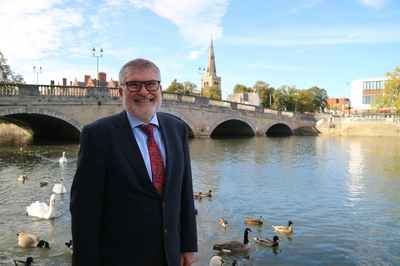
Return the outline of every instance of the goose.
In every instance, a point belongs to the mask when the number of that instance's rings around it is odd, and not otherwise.
[[[16,234],[19,240],[19,245],[24,248],[28,248],[37,247],[41,248],[44,247],[50,249],[48,241],[40,240],[35,236],[28,233],[26,233],[22,231],[22,232]]]
[[[201,192],[200,192],[196,195],[195,193],[194,198],[195,199],[201,199],[202,197]]]
[[[29,257],[25,260],[27,261],[21,260],[13,260],[15,266],[28,266],[32,264],[30,263],[36,263],[33,259],[32,257]]]
[[[289,233],[293,231],[292,227],[290,226],[295,224],[290,221],[289,220],[287,226],[283,226],[273,225],[271,226],[274,227],[275,230],[281,233]]]
[[[212,197],[212,189],[211,191],[210,189],[208,193],[201,193],[201,196],[204,197]]]
[[[48,182],[40,182],[40,187],[47,186],[48,184]]]
[[[257,217],[259,218],[245,218],[244,220],[246,224],[253,224],[262,225],[263,223],[263,221],[262,216]]]
[[[18,178],[18,180],[24,182],[28,179],[27,175],[20,175]]]
[[[227,220],[221,217],[220,217],[219,221],[219,225],[223,226],[225,229],[228,224]]]
[[[198,215],[198,211],[196,207],[195,210],[195,215]]]
[[[63,152],[63,155],[59,160],[60,163],[66,163],[67,161],[66,157],[65,156],[65,152]]]
[[[267,238],[261,237],[254,238],[257,242],[267,246],[274,247],[280,246],[278,245],[280,244],[276,241],[281,241],[278,236],[275,235],[272,240]]]
[[[238,241],[233,241],[227,242],[220,244],[216,244],[213,246],[213,250],[219,250],[223,252],[242,252],[248,250],[250,247],[250,243],[248,239],[248,233],[251,232],[252,232],[250,228],[246,228],[244,232],[244,239],[243,243],[242,243]]]
[[[63,176],[60,180],[60,184],[55,184],[53,190],[53,192],[59,194],[63,194],[67,192],[64,186],[63,185]]]
[[[49,207],[46,203],[37,201],[29,206],[28,206],[26,210],[27,210],[29,216],[36,216],[34,217],[49,219],[55,217],[55,194],[52,194],[50,200]]]
[[[69,242],[65,242],[65,244],[68,248],[70,251],[72,255],[73,252],[73,242],[71,239]]]

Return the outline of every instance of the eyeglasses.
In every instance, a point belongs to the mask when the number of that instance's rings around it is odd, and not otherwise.
[[[138,81],[128,81],[120,84],[122,85],[126,85],[128,90],[131,92],[135,92],[139,91],[142,87],[142,84],[144,84],[146,89],[149,91],[157,91],[160,85],[160,81],[156,80],[152,80],[148,81],[142,81],[144,82]]]

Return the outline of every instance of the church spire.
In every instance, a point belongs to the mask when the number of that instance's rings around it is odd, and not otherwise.
[[[212,37],[210,43],[210,48],[209,52],[207,68],[207,72],[206,76],[210,77],[211,76],[217,76],[216,74],[215,59],[214,55],[213,46]]]

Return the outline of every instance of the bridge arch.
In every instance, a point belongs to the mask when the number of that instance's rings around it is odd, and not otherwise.
[[[28,109],[28,107],[15,107],[11,108],[3,109],[0,112],[0,118],[4,120],[12,123],[27,131],[35,137],[44,138],[73,139],[78,140],[83,127],[79,122],[64,114],[51,110],[36,107]]]
[[[293,130],[289,124],[283,121],[278,121],[270,124],[264,129],[266,136],[290,136],[294,135],[294,131]]]
[[[170,109],[166,108],[161,108],[161,109],[159,112],[168,114],[177,118],[180,120],[181,120],[187,125],[188,131],[188,137],[194,138],[195,137],[194,132],[194,124],[186,117],[180,113]]]
[[[226,117],[217,121],[209,128],[210,136],[223,135],[236,135],[251,136],[255,136],[255,127],[250,123],[246,120],[239,117],[231,118],[233,117]]]

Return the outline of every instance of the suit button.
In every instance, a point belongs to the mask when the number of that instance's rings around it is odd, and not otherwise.
[[[165,206],[165,202],[162,202],[162,206],[164,207]]]
[[[164,233],[167,233],[167,229],[164,229]]]

